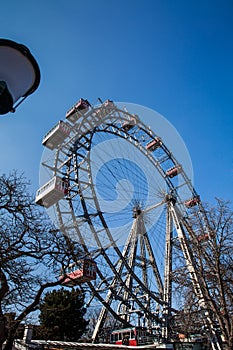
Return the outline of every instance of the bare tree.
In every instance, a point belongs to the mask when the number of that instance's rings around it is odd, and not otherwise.
[[[17,172],[13,172],[7,176],[5,175],[0,176],[0,346],[6,341],[5,350],[10,349],[18,327],[25,317],[37,308],[42,295],[45,290],[50,287],[54,287],[60,284],[59,277],[60,268],[70,264],[70,259],[75,257],[78,252],[78,248],[72,245],[68,239],[64,239],[64,235],[54,228],[43,210],[34,203],[34,199],[28,192],[28,182],[23,175],[18,175]],[[15,313],[15,317],[11,324],[7,324],[7,318],[3,315],[11,312]]]
[[[100,305],[95,305],[95,307],[89,308],[87,311],[87,317],[89,321],[88,327],[88,331],[86,335],[90,342],[97,322],[102,308]],[[101,330],[98,337],[99,337],[100,342],[106,343],[109,342],[110,333],[115,327],[118,328],[116,324],[116,321],[113,316],[112,316],[109,312],[104,326]]]
[[[214,208],[206,204],[203,212],[205,216],[204,225],[199,224],[204,221],[200,219],[200,211],[193,209],[191,223],[189,221],[190,227],[195,228],[195,231],[191,238],[190,243],[193,259],[195,263],[197,275],[201,288],[204,299],[204,308],[200,309],[200,304],[195,296],[192,283],[189,276],[182,271],[181,276],[176,276],[177,282],[179,279],[179,285],[185,302],[182,317],[179,319],[184,320],[179,325],[180,328],[187,329],[187,323],[185,326],[184,321],[188,322],[190,327],[190,331],[199,330],[207,334],[211,334],[207,321],[206,326],[200,328],[205,322],[206,315],[205,310],[211,318],[214,330],[225,343],[229,350],[233,349],[233,213],[228,202],[217,199]]]

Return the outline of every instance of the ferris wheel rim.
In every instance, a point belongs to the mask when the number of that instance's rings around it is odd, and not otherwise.
[[[108,108],[108,115],[104,118],[100,124],[98,119],[96,120],[97,126],[93,124],[91,125],[90,121],[83,119],[80,126],[73,125],[74,133],[71,138],[59,147],[56,153],[54,171],[54,175],[60,174],[64,175],[61,170],[62,169],[59,158],[61,153],[66,154],[71,144],[82,139],[84,130],[86,132],[85,136],[86,140],[90,144],[85,146],[89,152],[91,150],[91,141],[92,137],[95,132],[100,132],[107,133],[111,128],[113,129],[112,133],[117,136],[127,141],[141,152],[154,166],[170,190],[170,193],[167,193],[168,197],[164,197],[164,202],[174,199],[181,213],[188,213],[183,200],[179,198],[179,194],[170,177],[166,175],[166,170],[163,169],[157,159],[154,158],[154,152],[147,152],[145,145],[143,147],[131,133],[131,129],[126,131],[122,129],[122,122],[126,122],[133,117],[131,113],[115,108],[113,108]],[[190,181],[182,168],[179,174],[182,178],[184,184],[188,189],[191,196],[196,196],[197,194]],[[154,133],[144,124],[138,119],[135,128],[142,130],[152,139],[159,137]],[[166,157],[172,162],[174,166],[180,166],[180,165],[172,153],[168,149],[163,143],[161,147]],[[100,209],[97,196],[93,194],[93,202],[96,206],[97,212],[106,230],[109,230]],[[65,226],[62,219],[62,209],[58,201],[56,208],[59,213],[61,226]],[[89,116],[96,115],[100,107],[90,109]],[[77,220],[72,209],[72,202],[73,198],[67,201],[70,203],[70,210],[73,214],[73,220]],[[129,266],[126,263],[125,265],[131,273],[133,277],[137,280],[137,277]],[[80,189],[79,194],[85,203],[85,194]],[[83,213],[86,215],[86,219],[91,221],[91,217],[87,210]],[[102,253],[105,257],[106,261],[110,267],[111,263],[104,251]],[[126,117],[124,118],[115,117],[114,113],[121,113]],[[121,280],[119,273],[117,273],[115,266],[112,266],[112,270],[117,276]],[[87,164],[87,167],[91,168],[90,152],[89,153]],[[113,124],[117,118],[120,118],[121,126]],[[92,193],[94,193],[95,189],[91,180],[90,185]],[[96,129],[100,125],[105,125],[105,129],[101,130]],[[112,240],[113,247],[117,251],[118,248]],[[87,134],[93,132],[89,140]],[[85,245],[85,241],[83,241],[83,245],[88,251],[88,247]],[[118,256],[122,258],[121,252],[119,250]],[[138,279],[138,280],[142,287],[142,282]],[[160,301],[155,297],[156,302]],[[78,132],[80,127],[81,133]],[[197,204],[201,206],[201,202]],[[79,237],[83,237],[81,233]],[[99,242],[101,249],[101,244],[101,242]],[[89,174],[91,171],[89,168]]]
[[[159,162],[155,160],[153,156],[153,152],[148,152],[142,147],[140,143],[136,144],[136,140],[132,138],[132,135],[128,131],[124,131],[124,135],[120,134],[121,129],[117,127],[112,123],[112,119],[116,119],[113,116],[110,120],[109,127],[114,126],[114,132],[119,131],[115,135],[119,136],[123,139],[127,140],[129,142],[141,152],[144,152],[144,154],[155,166],[158,171],[165,181],[172,192],[175,193],[176,200],[179,199],[179,195],[177,194],[177,190],[172,183],[170,178],[163,172],[159,166]],[[184,178],[184,184],[188,186],[191,196],[197,196],[197,192],[196,192],[184,170],[181,167],[181,171],[179,174]],[[180,166],[179,162],[178,162],[174,156],[168,149],[164,143],[163,143],[161,147],[166,155],[172,162],[174,166]],[[144,124],[140,121],[136,121],[138,122],[137,126],[140,125],[140,129],[144,131],[149,135],[150,134],[152,139],[159,137],[154,133]],[[117,111],[123,113],[128,117],[132,117],[132,115],[128,112],[114,108],[113,111]],[[178,203],[179,206],[182,205],[181,211],[184,212],[184,202],[180,199]],[[83,120],[83,124],[85,129],[89,131],[90,124],[86,123],[85,126],[85,120]],[[57,170],[57,165],[55,165],[54,175],[60,172]],[[62,151],[62,146],[58,149],[58,153]],[[108,132],[105,130],[100,130],[100,132]],[[103,120],[103,122],[107,123],[107,120]],[[93,109],[93,113],[95,113],[95,109]],[[127,121],[126,117],[124,121]],[[95,126],[92,127],[95,129]],[[77,134],[74,136],[77,137]],[[55,158],[58,159],[59,157]]]
[[[118,137],[119,136],[125,139],[130,142],[141,151],[142,151],[141,145],[136,143],[133,144],[133,140],[135,142],[136,140],[132,138],[132,137],[128,131],[124,131],[123,135],[119,133],[122,130],[112,123],[112,119],[115,119],[115,116],[110,118],[109,117],[104,121],[105,123],[109,122],[109,127],[114,126],[116,132],[117,129],[118,131]],[[147,134],[151,134],[151,138],[154,138],[158,136],[154,134],[153,134],[150,129],[147,128],[142,122],[138,122],[137,128],[139,124],[140,125],[140,129],[146,130]],[[163,149],[166,154],[172,161],[174,165],[177,165],[178,163],[173,156],[166,147],[167,146],[163,145]],[[169,178],[163,175],[160,168],[160,172],[161,176],[162,176],[169,186],[174,191],[176,190],[173,186]],[[117,111],[125,114],[125,119],[122,120],[128,121],[127,117],[133,117],[130,113],[120,110]],[[148,157],[152,163],[154,160],[153,158],[148,151],[146,155],[145,148],[143,148],[144,152],[144,155]],[[96,195],[92,197],[95,198],[95,204],[98,208],[97,198]],[[190,191],[194,192],[194,190],[192,186],[191,186],[189,182],[186,183],[188,183],[190,187]],[[157,170],[158,168],[158,163],[154,163],[154,164]],[[82,195],[84,199],[85,199],[85,195]],[[116,111],[115,107],[114,109],[114,113]],[[94,190],[94,188],[92,185],[92,190]],[[83,122],[85,126],[85,121],[83,121]],[[86,214],[88,215],[87,211]],[[94,110],[93,113],[95,113]],[[184,172],[181,173],[184,174]],[[94,126],[93,129],[95,128]],[[107,131],[102,131],[105,132]]]

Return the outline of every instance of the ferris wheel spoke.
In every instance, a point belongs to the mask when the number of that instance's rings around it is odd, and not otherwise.
[[[163,205],[164,205],[165,201],[166,202],[165,198],[164,200],[159,203],[158,203],[147,208],[142,210],[143,213],[147,213],[153,210],[154,209],[155,209]]]

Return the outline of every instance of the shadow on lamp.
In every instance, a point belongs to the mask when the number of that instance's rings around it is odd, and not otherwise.
[[[38,88],[40,81],[40,73],[39,66],[27,47],[10,40],[4,39],[0,39],[0,114],[4,114],[15,111],[16,107],[24,101],[26,97],[33,93]]]

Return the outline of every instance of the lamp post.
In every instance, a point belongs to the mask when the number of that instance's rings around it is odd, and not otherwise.
[[[38,88],[40,81],[40,69],[35,59],[27,47],[23,45],[7,39],[0,39],[0,114],[4,114],[15,111],[16,107],[24,101],[26,97],[33,93]]]

